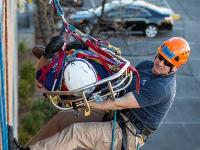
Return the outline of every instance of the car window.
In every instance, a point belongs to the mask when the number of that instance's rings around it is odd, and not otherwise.
[[[123,7],[121,12],[121,16],[126,18],[130,18],[135,16],[133,15],[138,11],[134,8],[127,7]]]
[[[134,16],[135,17],[139,18],[140,17],[147,17],[151,16],[151,13],[149,11],[142,8],[136,8],[136,10]]]
[[[111,17],[119,17],[120,13],[120,12],[118,8],[114,8],[106,12],[106,16]]]

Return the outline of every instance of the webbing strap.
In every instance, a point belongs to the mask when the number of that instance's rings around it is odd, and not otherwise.
[[[104,57],[105,58],[101,57],[100,57],[88,51],[84,50],[72,50],[66,53],[71,55],[71,56],[75,55],[76,58],[86,58],[94,61],[102,65],[108,72],[108,73],[112,74],[112,73],[111,69],[107,66],[104,66],[104,64],[114,65],[115,63],[110,59],[108,59]]]
[[[94,55],[92,55],[85,53],[78,53],[77,56],[78,58],[82,58],[85,57],[91,60],[93,60],[97,62],[98,63],[99,63],[104,66],[105,69],[110,73],[112,73],[111,69],[108,67],[108,65],[105,66],[104,64],[108,64],[113,66],[114,65],[115,65],[113,61],[112,63],[112,61],[108,59],[104,59],[103,57],[99,57]]]
[[[62,69],[62,68],[64,61],[65,54],[65,50],[63,50],[59,53],[58,66],[58,67],[55,74],[55,78],[57,79],[59,74]]]
[[[98,45],[96,45],[92,42],[89,40],[87,40],[86,43],[88,46],[94,50],[99,54],[104,56],[108,58],[112,58],[112,55],[111,55],[105,51],[101,49]]]
[[[53,58],[52,62],[47,66],[43,66],[41,69],[41,75],[39,79],[39,81],[43,83],[46,79],[46,76],[48,72],[52,69],[54,65],[58,62],[58,66],[56,70],[56,72],[54,78],[57,79],[60,72],[62,68],[62,65],[64,61],[65,51],[61,51],[61,53],[60,51],[58,57]]]
[[[56,59],[53,59],[51,63],[47,66],[43,66],[41,69],[41,74],[39,80],[39,81],[43,83],[43,81],[47,80],[46,79],[46,76],[48,72],[49,72],[56,62]]]
[[[100,56],[93,53],[87,50],[75,50],[73,49],[65,53],[72,55],[74,55],[74,54],[78,57],[85,57],[93,60],[101,64],[100,60],[101,60],[107,63],[107,64],[114,65],[118,66],[119,68],[119,63],[116,63],[116,61],[113,61],[110,57],[110,59],[106,57],[102,56],[101,58]]]
[[[138,72],[134,66],[132,65],[129,66],[130,71],[131,71],[136,74],[136,86],[135,84],[136,88],[136,91],[139,95],[140,87],[140,77]]]
[[[100,64],[102,64],[107,71],[111,74],[111,71],[109,67],[107,66],[109,65],[104,65],[108,63],[107,62],[101,58],[99,58]],[[95,58],[91,56],[83,54],[78,54],[77,57],[80,58],[86,57],[86,58],[90,59],[94,59],[95,61]],[[97,58],[96,57],[96,59],[97,59]]]

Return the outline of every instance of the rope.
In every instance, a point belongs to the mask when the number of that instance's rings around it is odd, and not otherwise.
[[[141,149],[140,148],[139,144],[137,144],[136,149],[137,150]]]
[[[115,110],[114,113],[113,125],[112,130],[112,136],[111,149],[109,150],[114,150],[115,136],[116,136],[115,133],[117,121],[116,122],[117,116],[117,110]]]
[[[0,70],[0,94],[1,92],[0,101],[0,119],[1,131],[2,141],[1,139],[2,143],[2,150],[8,150],[8,131],[6,115],[6,103],[5,88],[4,90],[5,86],[4,80],[5,82],[4,75],[4,64],[3,59],[4,61],[3,56],[4,56],[3,54],[2,37],[2,22],[0,25],[0,67],[1,65]],[[3,8],[1,12],[0,13],[0,17],[2,21],[3,12]],[[0,5],[4,7],[5,4],[1,1]]]

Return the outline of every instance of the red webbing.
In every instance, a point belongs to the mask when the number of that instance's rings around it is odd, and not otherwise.
[[[136,88],[136,91],[139,95],[140,87],[140,77],[138,72],[134,66],[130,65],[129,68],[132,72],[136,74],[136,86],[135,84]]]
[[[46,76],[47,74],[54,65],[56,63],[56,59],[52,59],[54,60],[47,66],[43,66],[41,69],[41,74],[39,80],[41,82],[42,82],[46,80]]]

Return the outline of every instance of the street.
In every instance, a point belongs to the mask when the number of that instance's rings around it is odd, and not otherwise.
[[[167,0],[172,9],[177,13],[181,15],[182,20],[175,22],[174,30],[170,34],[165,37],[166,38],[173,36],[181,36],[187,39],[190,43],[191,48],[192,52],[191,54],[189,63],[182,68],[177,74],[177,92],[174,104],[173,104],[172,108],[159,131],[153,135],[150,141],[146,143],[142,149],[145,150],[200,150],[200,143],[199,145],[200,134],[199,130],[200,126],[200,109],[199,111],[200,103],[200,71],[198,66],[200,63],[200,58],[199,60],[200,53],[198,52],[200,44],[199,45],[200,35],[199,28],[200,18],[198,14],[199,10],[200,1],[194,0],[189,1],[185,0],[184,1],[176,0]],[[165,40],[162,38],[157,38],[156,41]]]
[[[199,43],[200,39],[200,35],[199,28],[200,18],[198,14],[198,6],[200,5],[200,1],[195,0],[191,1],[185,1],[175,0],[177,1],[168,0],[168,3],[175,12],[181,15],[182,20],[175,22],[174,29],[171,33],[164,33],[160,35],[154,39],[150,39],[139,37],[140,38],[134,37],[126,39],[126,43],[121,39],[122,43],[113,41],[116,46],[124,43],[125,47],[123,50],[123,54],[134,64],[142,60],[147,59],[153,59],[157,48],[163,41],[173,36],[180,36],[186,38],[190,43],[191,48],[192,52],[191,54],[189,63],[182,68],[177,74],[177,92],[174,103],[169,113],[160,129],[156,133],[152,135],[151,140],[147,141],[142,150],[200,150],[200,143],[199,145],[200,133],[199,129],[200,127],[200,86],[200,73],[198,65],[200,64],[200,58],[199,60],[200,53],[198,52],[200,45]]]
[[[174,28],[172,32],[164,33],[159,34],[157,38],[151,39],[142,36],[138,36],[115,38],[109,40],[112,44],[121,48],[122,50],[122,55],[124,56],[134,64],[136,64],[142,60],[149,59],[153,60],[155,56],[157,48],[164,41],[171,37],[176,36],[180,36],[184,38],[189,41],[192,50],[189,63],[186,64],[177,74],[177,92],[174,103],[169,113],[160,129],[153,134],[150,139],[142,148],[142,150],[200,150],[200,146],[199,142],[200,138],[200,96],[200,70],[198,66],[200,65],[200,54],[199,50],[200,44],[200,33],[199,28],[200,20],[199,11],[200,1],[196,0],[168,0],[163,3],[172,8],[174,12],[179,14],[182,19],[178,21],[175,21]]]

